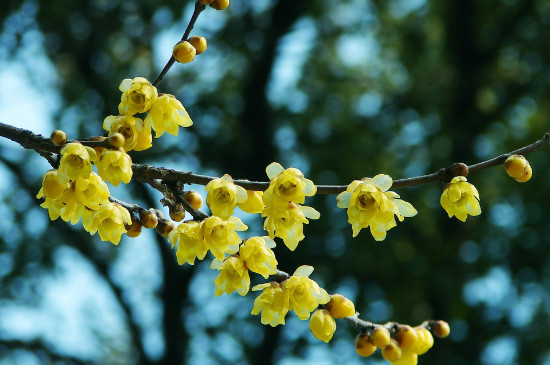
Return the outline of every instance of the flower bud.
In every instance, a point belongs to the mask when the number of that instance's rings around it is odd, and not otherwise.
[[[197,192],[192,190],[185,192],[184,197],[185,200],[190,204],[193,209],[197,210],[201,208],[203,204],[203,199],[201,195]]]
[[[113,134],[109,136],[108,141],[111,146],[118,149],[119,148],[123,147],[126,141],[125,137],[120,133],[113,133]]]
[[[369,338],[375,347],[379,348],[383,348],[387,346],[390,342],[391,338],[390,333],[388,329],[384,327],[376,327],[372,332]]]
[[[312,314],[310,319],[309,328],[313,335],[318,339],[328,343],[333,336],[336,329],[336,324],[334,319],[326,309],[318,309]]]
[[[377,347],[372,344],[369,340],[368,336],[365,334],[360,334],[356,337],[355,342],[355,347],[356,351],[360,356],[365,357],[371,356],[375,351]]]
[[[401,356],[402,355],[402,351],[399,345],[395,339],[391,339],[390,343],[386,347],[382,349],[382,354],[385,359],[390,362],[394,362],[398,360]]]
[[[355,313],[355,308],[353,302],[346,298],[340,294],[335,294],[331,296],[330,301],[326,304],[326,308],[334,318],[344,318],[349,316],[353,316]]]
[[[513,178],[518,178],[525,174],[526,171],[529,164],[525,157],[521,155],[514,154],[509,156],[506,160],[504,166],[505,164],[505,169],[509,176]]]
[[[172,222],[165,219],[160,219],[156,227],[156,231],[161,235],[164,237],[168,237],[169,233],[174,229],[175,229],[175,224]]]
[[[189,38],[189,42],[196,50],[196,55],[198,55],[204,52],[207,48],[207,42],[205,38],[201,36],[191,36],[193,37]]]
[[[140,212],[140,221],[143,226],[147,228],[151,229],[156,227],[158,223],[158,218],[156,214],[150,210],[144,210]]]
[[[515,178],[516,181],[521,182],[525,182],[529,180],[532,176],[532,169],[530,165],[528,164],[525,172],[522,176]]]
[[[400,348],[408,348],[414,345],[418,341],[418,336],[415,329],[408,325],[400,325],[395,334],[395,338],[399,344]]]
[[[51,137],[50,137],[53,143],[57,146],[61,146],[65,144],[67,140],[67,137],[64,131],[60,130],[54,130],[51,135]]]
[[[185,41],[180,41],[174,46],[173,51],[173,56],[178,62],[183,63],[187,63],[191,62],[194,58],[196,54],[196,50],[189,42]]]
[[[430,325],[433,333],[437,336],[441,338],[443,338],[447,337],[450,333],[450,328],[447,322],[440,320],[436,321],[433,321]]]
[[[132,215],[131,220],[132,218],[132,223],[129,225],[125,225],[125,229],[127,230],[126,235],[133,238],[137,237],[141,234],[142,228],[142,226],[139,220]]]
[[[409,348],[409,352],[410,351],[417,354],[417,355],[421,355],[428,351],[434,344],[434,340],[431,332],[426,328],[422,326],[416,326],[415,329],[417,333],[418,337],[418,341],[414,345]]]
[[[217,10],[222,10],[226,9],[229,5],[229,0],[215,0],[209,5],[213,8]]]
[[[177,222],[181,222],[184,218],[186,214],[186,212],[179,204],[174,206],[170,206],[169,210],[169,214],[171,219]]]

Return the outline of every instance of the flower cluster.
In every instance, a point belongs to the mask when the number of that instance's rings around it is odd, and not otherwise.
[[[330,299],[329,294],[314,281],[308,278],[313,271],[313,267],[305,265],[299,267],[289,279],[285,280],[281,283],[273,282],[258,285],[252,288],[252,291],[263,290],[261,294],[255,300],[253,309],[251,313],[255,316],[261,312],[261,323],[270,325],[274,327],[280,324],[285,324],[285,317],[289,310],[294,310],[300,320],[305,320],[310,318],[310,313],[316,309],[321,304],[326,304]]]
[[[135,150],[140,151],[152,147],[152,137],[151,128],[156,132],[155,138],[162,136],[165,132],[177,136],[178,134],[179,126],[187,127],[193,124],[183,105],[171,94],[158,94],[156,87],[143,77],[137,77],[133,79],[124,79],[118,88],[122,93],[120,103],[118,107],[120,115],[116,116],[108,116],[104,121],[103,128],[108,131],[110,136],[116,133],[121,133],[126,140],[123,147],[125,151]],[[136,113],[148,113],[145,120],[135,117]]]
[[[352,227],[354,237],[358,235],[361,229],[369,227],[372,234],[376,241],[381,241],[385,239],[387,231],[396,226],[394,215],[398,217],[399,221],[403,221],[404,217],[411,217],[417,214],[416,209],[409,203],[400,199],[398,194],[388,191],[393,182],[390,176],[381,174],[371,178],[365,178],[360,181],[358,180],[353,181],[347,188],[345,192],[340,193],[337,197],[337,206],[340,208],[347,208],[348,220]]]
[[[241,220],[235,217],[231,217],[227,220],[221,219],[220,217],[212,216],[200,222],[194,221],[188,221],[181,223],[169,233],[168,239],[173,249],[177,244],[177,249],[176,254],[178,262],[181,265],[186,262],[193,266],[195,259],[203,260],[209,250],[219,261],[223,260],[226,254],[232,255],[238,252],[241,239],[235,231],[243,231],[248,228]]]
[[[214,281],[216,288],[215,296],[219,296],[224,293],[231,294],[236,289],[241,296],[248,293],[250,285],[249,270],[259,274],[265,278],[277,272],[277,261],[271,248],[275,247],[275,242],[267,237],[253,237],[244,241],[240,246],[238,253],[225,258],[224,260],[215,259],[211,265],[211,269],[219,269],[219,275]]]
[[[434,339],[430,330],[426,327],[427,323],[414,327],[406,325],[388,324],[388,328],[377,324],[369,333],[363,330],[356,338],[355,344],[356,352],[361,356],[366,357],[370,356],[375,352],[377,348],[381,348],[383,357],[393,365],[416,365],[418,361],[418,356],[427,352],[433,345]],[[393,339],[388,329],[392,329],[393,335]],[[431,329],[437,334],[436,328]],[[440,337],[446,337],[447,333]],[[437,323],[443,321],[433,321]]]
[[[468,215],[475,216],[481,214],[481,210],[479,202],[479,194],[475,186],[467,182],[466,176],[457,176],[452,179],[450,183],[446,184],[440,199],[440,203],[447,213],[450,218],[454,216],[465,223]]]
[[[84,229],[91,234],[99,233],[101,240],[118,244],[122,234],[126,232],[125,225],[131,222],[130,213],[120,205],[109,201],[109,189],[101,177],[90,170],[87,174],[89,160],[77,161],[83,154],[83,150],[77,148],[75,153],[66,158],[68,153],[75,152],[71,147],[64,150],[60,168],[48,171],[43,177],[42,186],[36,197],[46,199],[41,205],[48,210],[51,221],[60,217],[65,221],[69,221],[74,225],[82,219]]]
[[[316,187],[311,180],[305,178],[301,171],[295,168],[284,169],[280,164],[273,162],[267,167],[266,171],[270,181],[268,189],[264,192],[262,197],[265,207],[262,212],[261,216],[267,218],[264,222],[264,229],[267,230],[271,238],[277,237],[282,238],[286,246],[291,250],[295,250],[299,242],[304,239],[303,228],[303,224],[309,223],[308,219],[317,219],[321,216],[316,210],[310,207],[299,205],[304,203],[306,196],[313,196],[316,192]]]

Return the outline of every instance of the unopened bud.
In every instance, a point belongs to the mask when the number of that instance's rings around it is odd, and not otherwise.
[[[213,8],[217,10],[222,10],[226,9],[229,5],[229,0],[215,0],[209,5]]]
[[[164,237],[168,237],[169,233],[174,229],[175,229],[175,224],[170,221],[164,219],[160,219],[162,220],[159,220],[157,225],[156,228],[157,232]]]
[[[352,302],[341,294],[336,294],[332,295],[330,301],[324,306],[330,313],[334,318],[344,318],[349,316],[353,316],[355,313],[355,308],[353,302]]]
[[[151,229],[156,227],[158,223],[158,218],[156,214],[150,210],[144,210],[140,212],[140,221],[143,226],[147,228]]]
[[[189,42],[185,41],[180,41],[174,46],[173,51],[173,56],[178,62],[183,63],[187,63],[191,62],[194,58],[196,54],[196,50]]]
[[[185,191],[184,198],[189,204],[193,209],[197,210],[201,208],[203,204],[203,198],[198,192],[191,190],[186,192]]]
[[[207,42],[205,38],[201,36],[194,36],[190,38],[189,37],[189,42],[196,50],[196,55],[198,55],[204,52],[207,48]]]
[[[526,172],[527,168],[529,164],[525,157],[521,155],[513,154],[508,157],[505,162],[505,169],[509,176],[516,179],[522,177]]]
[[[369,340],[368,336],[365,334],[360,334],[356,337],[355,342],[355,347],[356,351],[360,356],[365,357],[371,356],[376,350],[377,347],[372,344]]]
[[[401,356],[402,355],[402,351],[399,345],[395,339],[391,339],[390,343],[384,348],[382,350],[382,354],[385,359],[390,362],[394,362],[398,360]]]
[[[384,327],[376,327],[372,332],[369,338],[373,345],[377,347],[378,348],[383,348],[387,346],[390,342],[391,338],[390,333],[388,329]]]
[[[395,334],[395,338],[399,344],[400,348],[409,348],[415,344],[418,340],[418,336],[415,329],[408,325],[400,325]]]
[[[132,215],[132,223],[129,225],[125,225],[126,231],[127,229],[126,235],[133,238],[137,237],[141,234],[142,228],[142,226],[139,220]]]
[[[124,146],[125,142],[126,141],[124,136],[120,133],[114,133],[109,136],[108,141],[111,146],[115,148],[121,148]]]
[[[67,140],[67,137],[65,132],[61,130],[54,130],[51,135],[51,137],[50,137],[53,143],[57,146],[61,146],[65,144]]]
[[[443,338],[447,337],[450,333],[450,328],[448,323],[444,321],[440,320],[436,321],[434,321],[430,323],[431,328],[433,333],[437,336],[441,338]]]

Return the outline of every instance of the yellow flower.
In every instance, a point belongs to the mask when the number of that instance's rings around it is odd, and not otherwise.
[[[467,182],[466,178],[462,176],[456,176],[451,181],[451,182],[445,185],[440,201],[442,206],[448,214],[450,218],[455,216],[460,220],[464,222],[467,218],[467,215],[476,216],[482,213],[479,202],[479,194],[475,186]]]
[[[201,236],[200,227],[200,223],[197,221],[187,221],[182,223],[181,223],[168,234],[168,241],[172,244],[172,248],[174,248],[176,244],[178,245],[176,253],[178,264],[182,265],[186,262],[193,265],[196,258],[200,260],[204,259],[205,255],[209,250]]]
[[[402,349],[401,354],[401,356],[396,360],[391,362],[392,365],[416,365],[418,362],[418,355],[408,349]]]
[[[248,293],[250,285],[250,277],[244,261],[237,255],[227,257],[223,262],[216,259],[211,263],[211,268],[220,270],[218,277],[214,281],[216,286],[215,295],[220,296],[224,293],[230,294],[236,290],[242,297]]]
[[[261,294],[255,299],[254,306],[250,314],[256,315],[261,312],[261,323],[265,325],[269,324],[274,327],[280,324],[285,324],[285,317],[289,309],[289,295],[287,291],[283,289],[279,283],[275,282],[257,285],[251,289],[252,291],[263,290]]]
[[[85,231],[90,232],[93,228],[93,217],[95,214],[95,210],[92,210],[87,208],[83,210],[82,219],[83,229],[84,227]]]
[[[60,198],[65,191],[69,187],[69,183],[61,183],[58,178],[57,175],[58,170],[54,169],[49,171],[44,174],[42,181],[42,187],[38,193],[37,198],[45,197],[49,199],[55,199]]]
[[[108,187],[102,179],[96,173],[92,172],[89,179],[83,179],[79,178],[74,184],[74,190],[77,202],[82,205],[93,210],[97,210],[100,204],[106,204],[110,203],[108,199],[110,195]]]
[[[428,351],[434,344],[434,340],[432,335],[429,330],[422,326],[415,327],[418,338],[418,340],[411,346],[409,350],[414,353],[421,355]]]
[[[247,191],[247,200],[242,203],[237,203],[237,206],[243,211],[252,214],[257,214],[263,212],[264,206],[262,199],[263,192],[259,191]]]
[[[131,217],[129,212],[123,207],[115,203],[109,203],[104,205],[100,205],[98,209],[95,213],[92,219],[92,223],[89,231],[92,235],[98,232],[102,241],[109,241],[116,245],[118,245],[122,235],[127,232],[125,228],[125,224],[131,224]]]
[[[95,151],[91,147],[86,147],[79,143],[73,142],[65,145],[61,150],[61,158],[57,176],[61,183],[66,183],[70,180],[74,181],[79,177],[87,179],[90,175],[92,171],[91,161],[96,159]]]
[[[243,242],[239,249],[239,255],[246,263],[248,269],[261,275],[267,279],[269,275],[277,274],[277,261],[271,248],[275,247],[275,242],[267,237],[252,237]]]
[[[343,318],[355,315],[355,307],[353,303],[347,298],[340,294],[334,294],[329,297],[331,297],[330,301],[326,304],[325,309],[327,309],[334,318]]]
[[[283,239],[286,246],[291,250],[295,250],[299,242],[305,238],[303,231],[303,223],[308,224],[309,222],[307,218],[312,219],[318,219],[320,215],[314,208],[299,205],[289,201],[286,208],[268,207],[264,208],[261,216],[266,217],[263,228],[268,231],[270,238],[278,237]]]
[[[120,114],[131,115],[148,111],[151,107],[154,101],[157,99],[158,95],[157,89],[146,79],[142,77],[137,77],[133,79],[124,79],[119,86],[119,90],[122,92],[121,101],[118,108]]]
[[[156,133],[154,138],[158,138],[166,132],[175,136],[177,136],[179,131],[179,126],[188,127],[192,125],[193,123],[181,102],[172,95],[168,94],[163,94],[154,101],[145,120],[146,124],[152,125],[152,126]]]
[[[109,136],[115,133],[119,133],[123,135],[125,139],[125,144],[121,147],[126,151],[134,150],[139,151],[152,147],[152,138],[150,125],[147,129],[142,119],[127,115],[120,115],[118,116],[109,116],[105,118],[102,128],[109,132]]]
[[[228,219],[233,214],[236,204],[245,202],[247,198],[246,190],[243,188],[234,184],[230,175],[225,174],[223,177],[212,180],[206,185],[205,189],[207,193],[207,197],[206,201],[208,206],[212,212],[212,214],[223,219]]]
[[[313,335],[318,339],[323,341],[327,343],[331,340],[336,329],[336,324],[334,319],[326,309],[317,309],[313,314],[310,319],[309,328]]]
[[[298,267],[292,276],[283,282],[284,289],[289,293],[289,310],[294,310],[297,315],[301,320],[305,320],[310,317],[310,313],[314,310],[321,304],[327,304],[330,300],[330,296],[325,290],[319,287],[319,285],[308,277],[313,271],[313,266],[303,265]]]
[[[385,239],[387,231],[396,226],[394,215],[398,217],[399,221],[403,221],[404,217],[411,217],[416,215],[417,211],[411,204],[400,199],[398,194],[388,190],[394,181],[387,175],[378,174],[373,178],[365,178],[361,181],[355,180],[348,186],[345,192],[340,193],[337,197],[337,206],[340,208],[347,208],[348,222],[352,225],[353,237],[357,236],[361,229],[369,227],[372,234],[376,241],[381,241]]]
[[[133,174],[132,169],[132,161],[129,155],[122,151],[116,150],[107,150],[101,155],[101,159],[98,165],[98,170],[99,174],[104,180],[109,182],[115,186],[118,186],[120,182],[129,183]]]
[[[241,242],[241,239],[235,231],[243,231],[248,228],[241,220],[235,217],[232,217],[228,220],[224,220],[216,216],[212,216],[201,221],[201,234],[207,246],[215,257],[220,260],[224,259],[226,253],[233,254],[238,251],[238,246]]]
[[[290,201],[299,204],[304,203],[306,196],[313,196],[316,192],[316,187],[311,180],[305,178],[301,171],[295,168],[284,169],[279,163],[273,162],[265,169],[270,180],[270,184],[268,188],[263,194],[263,201],[266,206],[285,208]]]

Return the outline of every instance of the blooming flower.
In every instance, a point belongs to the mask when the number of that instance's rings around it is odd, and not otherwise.
[[[268,188],[263,194],[262,200],[266,206],[285,208],[290,201],[299,204],[304,203],[306,196],[313,196],[316,192],[316,187],[311,180],[305,178],[301,171],[295,168],[284,169],[279,163],[273,162],[265,169],[270,180],[270,184]]]
[[[145,120],[146,124],[151,125],[156,133],[154,138],[158,138],[166,132],[175,136],[177,136],[179,131],[179,126],[188,127],[192,125],[193,123],[181,102],[172,95],[168,94],[163,94],[154,101]]]
[[[152,141],[151,128],[145,126],[144,122],[140,118],[136,118],[130,115],[120,115],[118,116],[110,116],[106,117],[103,124],[103,128],[111,135],[115,133],[119,133],[123,135],[125,139],[125,144],[121,147],[126,151],[134,150],[139,151],[152,147]]]
[[[261,323],[265,325],[269,324],[274,327],[280,324],[285,324],[285,317],[289,309],[289,295],[287,291],[283,289],[279,283],[275,282],[271,282],[269,283],[257,285],[252,288],[252,291],[263,290],[261,294],[255,299],[254,306],[250,314],[256,315],[261,312]]]
[[[242,297],[248,293],[250,285],[250,278],[245,262],[237,255],[226,257],[223,262],[216,259],[211,263],[211,268],[220,270],[218,277],[214,281],[216,286],[215,295],[220,296],[224,293],[230,294],[236,290]]]
[[[43,176],[42,183],[42,187],[38,193],[37,198],[45,197],[51,199],[56,199],[60,197],[65,191],[69,187],[68,183],[61,183],[58,178],[57,174],[58,170],[54,169],[49,171]]]
[[[219,260],[223,260],[226,253],[233,254],[238,251],[238,246],[241,242],[241,239],[235,231],[243,231],[248,228],[241,220],[235,217],[232,217],[228,220],[224,220],[216,216],[212,216],[201,221],[201,234],[207,246],[215,257]]]
[[[123,151],[115,150],[107,150],[101,155],[101,159],[98,165],[98,170],[99,174],[104,180],[109,182],[115,186],[118,186],[120,182],[129,183],[133,174],[132,169],[132,162],[130,156]]]
[[[76,142],[65,144],[61,151],[61,158],[57,176],[61,183],[66,183],[70,180],[74,181],[79,177],[87,179],[90,175],[92,171],[91,161],[96,159],[95,151],[91,147],[86,147],[81,144]]]
[[[245,212],[252,214],[257,214],[263,212],[264,206],[262,198],[263,192],[259,191],[250,191],[246,190],[247,196],[246,201],[237,204],[238,207]]]
[[[318,219],[321,215],[313,208],[299,205],[289,201],[286,208],[272,207],[265,207],[261,215],[262,217],[266,217],[263,228],[268,231],[270,238],[278,237],[283,239],[286,246],[291,250],[295,250],[299,242],[305,238],[303,231],[303,223],[308,224],[309,222],[307,218],[312,219]]]
[[[277,274],[277,261],[271,248],[275,247],[275,242],[267,237],[252,237],[243,242],[239,249],[239,255],[246,263],[248,269],[261,275],[267,279],[269,275]]]
[[[308,277],[313,271],[313,267],[307,265],[303,265],[298,267],[292,276],[283,282],[284,289],[289,292],[289,310],[294,310],[297,315],[301,320],[305,320],[310,317],[310,313],[314,310],[321,304],[327,304],[330,300],[330,296],[325,290],[319,287],[319,285]]]
[[[334,319],[326,309],[317,309],[313,314],[310,319],[309,328],[313,335],[318,339],[323,341],[327,343],[331,340],[336,329],[336,324]]]
[[[245,202],[247,198],[246,190],[243,188],[234,184],[230,175],[225,174],[223,177],[212,180],[206,185],[205,189],[208,194],[206,201],[208,206],[212,212],[212,214],[223,219],[228,219],[233,214],[236,204]]]
[[[178,245],[176,254],[179,266],[186,262],[193,265],[196,258],[200,260],[204,259],[205,255],[209,250],[201,236],[200,223],[196,221],[187,221],[182,223],[181,223],[168,234],[168,241],[172,244],[172,248]]]
[[[102,179],[96,173],[92,172],[89,179],[78,178],[74,184],[74,192],[78,203],[93,210],[97,210],[100,204],[108,204],[109,200],[108,199],[110,195],[108,187]]]
[[[393,182],[390,176],[381,174],[371,178],[365,178],[360,181],[356,180],[351,183],[347,188],[345,192],[340,193],[337,197],[337,206],[340,208],[347,208],[348,222],[352,225],[353,237],[357,236],[361,229],[369,227],[372,234],[376,241],[381,241],[385,239],[387,231],[396,226],[394,215],[401,221],[406,217],[411,217],[417,214],[416,210],[411,204],[400,199],[398,194],[388,190],[391,186]]]
[[[148,111],[151,107],[154,101],[157,99],[158,95],[157,89],[146,79],[142,77],[137,77],[133,79],[124,79],[119,86],[119,90],[122,92],[121,101],[118,108],[120,114],[131,115]]]
[[[475,186],[467,182],[466,176],[456,176],[451,181],[451,182],[445,185],[440,201],[442,206],[448,214],[450,218],[455,216],[462,221],[466,221],[468,214],[474,216],[481,214],[481,210],[479,202],[479,194]]]
[[[110,241],[117,246],[123,233],[126,233],[125,224],[131,224],[131,217],[129,212],[123,207],[115,203],[109,203],[104,205],[100,205],[98,209],[95,213],[92,219],[92,223],[89,231],[92,235],[98,232],[102,241]]]

